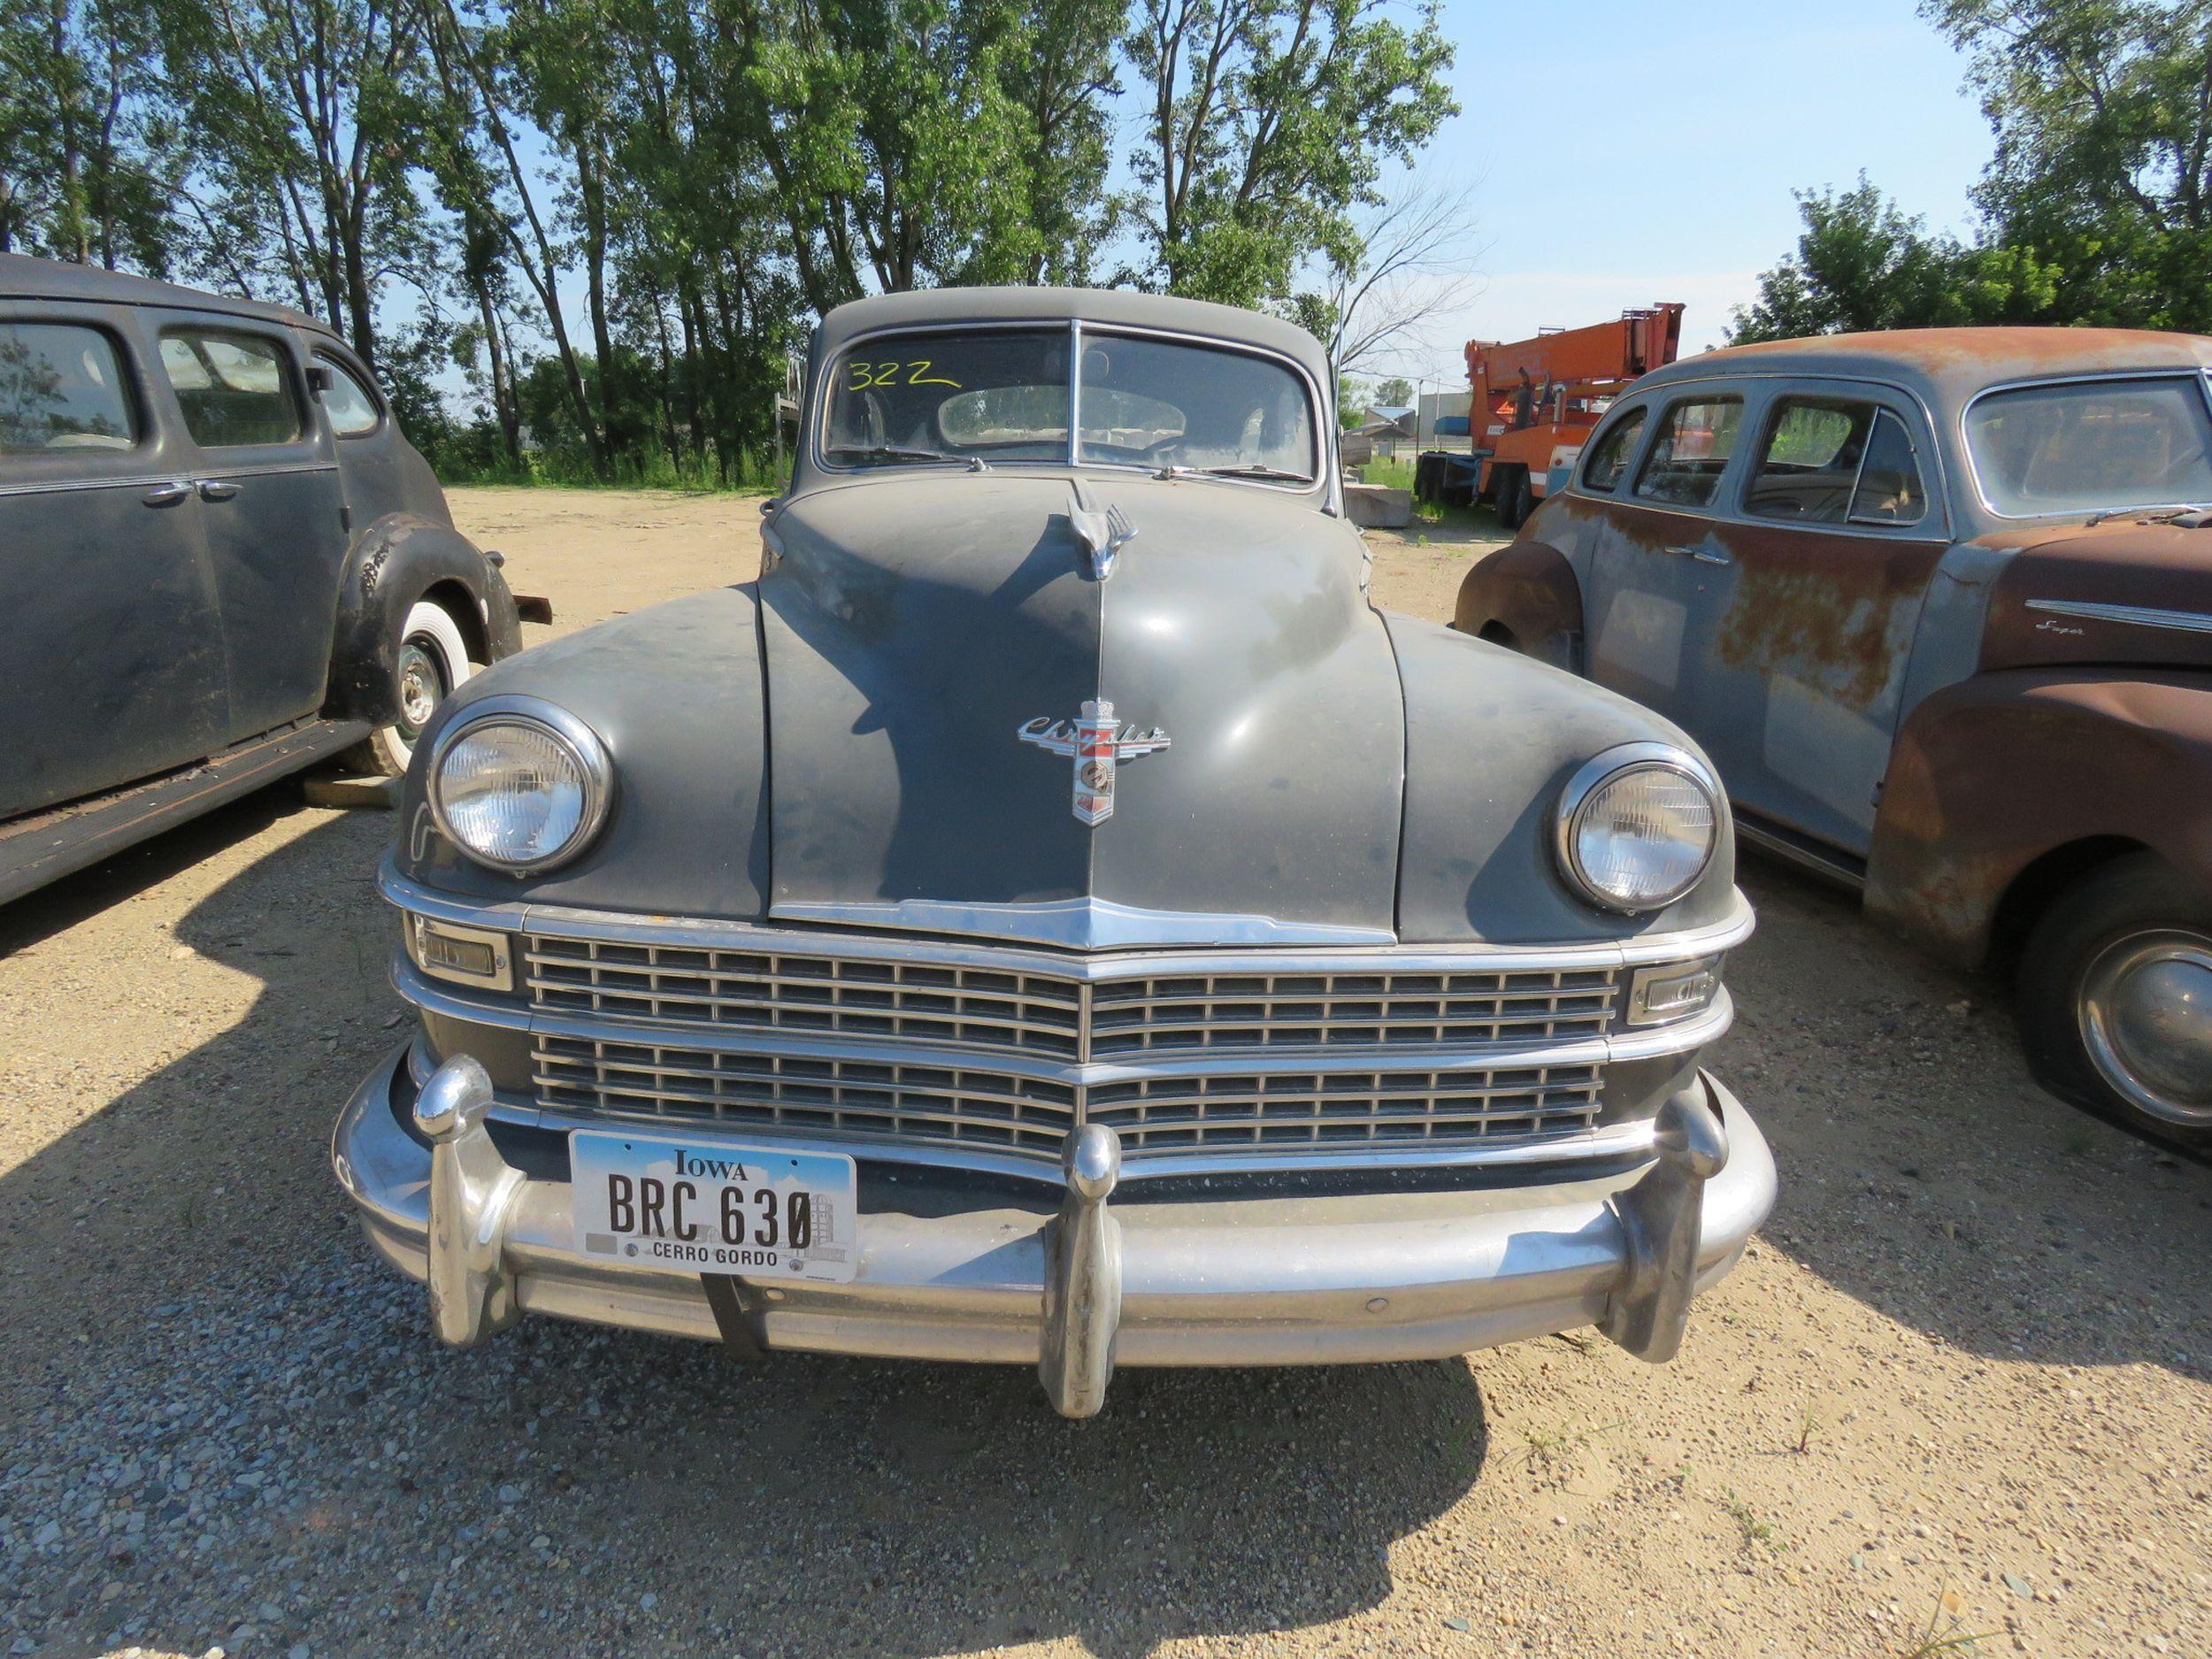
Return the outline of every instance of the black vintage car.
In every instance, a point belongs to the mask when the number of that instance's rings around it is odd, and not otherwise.
[[[0,902],[280,776],[342,750],[365,772],[396,774],[433,708],[472,670],[519,649],[517,606],[495,565],[453,528],[439,487],[358,357],[323,325],[302,313],[124,275],[17,256],[0,256],[0,662],[5,662],[11,716],[0,744]]]

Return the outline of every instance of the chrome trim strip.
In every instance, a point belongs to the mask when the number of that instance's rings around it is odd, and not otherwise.
[[[894,930],[905,930],[1025,941],[1075,949],[1106,949],[1155,946],[1279,947],[1298,945],[1395,945],[1398,937],[1392,929],[1283,921],[1266,915],[1152,910],[1092,897],[1034,902],[978,903],[931,900],[850,902],[787,902],[771,905],[771,918]]]
[[[2025,610],[2179,632],[2212,633],[2212,613],[2082,601],[2032,599],[2024,602]]]
[[[470,926],[693,948],[770,949],[789,954],[850,955],[853,942],[849,934],[730,920],[615,912],[510,901],[467,901],[435,891],[399,872],[395,849],[381,861],[377,878],[380,895],[396,907]],[[1398,972],[1600,969],[1698,956],[1732,949],[1751,936],[1755,923],[1749,903],[1739,890],[1728,918],[1703,927],[1587,942],[1547,945],[1403,944],[1354,949],[1291,947],[1268,952],[1266,961],[1280,972],[1357,972],[1386,968]],[[881,959],[995,967],[1089,982],[1176,973],[1231,972],[1251,967],[1250,954],[1227,950],[1141,950],[1098,956],[1053,953],[1036,949],[924,938],[871,937],[868,953]]]
[[[790,1033],[749,1027],[675,1026],[611,1017],[579,1018],[534,1010],[526,1003],[477,1001],[457,995],[424,976],[401,949],[394,955],[391,982],[403,1001],[448,1018],[531,1034],[699,1052],[940,1066],[1085,1088],[1165,1079],[1279,1073],[1390,1075],[1613,1063],[1692,1051],[1719,1039],[1732,1023],[1733,1002],[1724,986],[1707,1008],[1689,1019],[1598,1036],[1526,1044],[1363,1046],[1316,1049],[1284,1046],[1158,1050],[1156,1057],[1071,1062],[949,1041],[879,1041],[810,1033]]]

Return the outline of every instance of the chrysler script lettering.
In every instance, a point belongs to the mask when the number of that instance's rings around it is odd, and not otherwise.
[[[1072,810],[1079,820],[1094,827],[1113,813],[1117,764],[1165,749],[1171,740],[1157,726],[1148,733],[1133,732],[1126,737],[1118,736],[1121,726],[1109,700],[1085,701],[1079,718],[1072,723],[1040,717],[1025,723],[1018,731],[1018,739],[1058,756],[1073,757]]]

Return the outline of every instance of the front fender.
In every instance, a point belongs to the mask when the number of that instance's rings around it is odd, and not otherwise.
[[[1406,770],[1397,910],[1404,943],[1553,943],[1595,941],[1720,926],[1737,915],[1732,826],[1726,822],[1708,872],[1689,894],[1666,908],[1631,918],[1595,910],[1575,893],[1559,872],[1553,849],[1556,803],[1571,774],[1595,755],[1631,741],[1660,741],[1698,753],[1692,741],[1658,716],[1616,695],[1489,643],[1463,638],[1434,625],[1386,612],[1405,696]]]
[[[1453,628],[1471,635],[1494,637],[1493,630],[1501,628],[1511,637],[1504,642],[1555,666],[1576,670],[1583,629],[1582,600],[1578,579],[1567,558],[1556,549],[1542,541],[1519,541],[1477,563],[1463,580],[1457,596]]]
[[[1867,907],[1955,962],[1971,965],[1986,957],[1996,913],[2008,887],[2034,860],[2057,849],[2099,837],[2131,840],[2154,850],[2189,878],[2212,890],[2212,675],[2016,669],[1980,675],[1934,693],[1916,707],[1900,733],[1886,780],[1869,857]]]
[[[326,716],[385,726],[398,717],[395,650],[407,612],[418,601],[442,588],[473,657],[486,663],[500,661],[522,649],[516,603],[501,573],[473,544],[452,527],[403,511],[381,517],[361,532],[349,554],[340,591]]]

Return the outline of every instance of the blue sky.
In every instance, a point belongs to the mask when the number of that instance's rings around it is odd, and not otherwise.
[[[1463,112],[1438,134],[1425,165],[1434,175],[1478,180],[1477,296],[1431,331],[1438,345],[1402,354],[1403,368],[1450,371],[1464,338],[1519,339],[1543,325],[1575,326],[1662,299],[1686,302],[1684,351],[1719,343],[1731,308],[1752,296],[1757,274],[1793,245],[1800,227],[1792,189],[1853,183],[1861,170],[1934,228],[1969,229],[1969,194],[1993,148],[1987,125],[1963,84],[1965,63],[1907,1],[1709,0],[1665,7],[1613,0],[1512,6],[1488,0],[1449,0],[1443,19],[1458,54],[1452,79]]]

